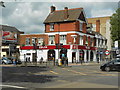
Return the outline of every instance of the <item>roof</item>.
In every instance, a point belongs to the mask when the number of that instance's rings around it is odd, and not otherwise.
[[[110,18],[112,16],[102,16],[104,17],[100,16],[102,17],[96,17],[86,18],[89,19],[95,19],[98,18],[96,19],[103,18]]]
[[[83,8],[75,8],[73,9],[68,9],[68,16],[67,20],[65,20],[64,15],[65,10],[55,10],[52,14],[51,12],[45,20],[44,23],[52,23],[57,22],[70,21],[74,21],[78,19],[80,15],[83,10]]]
[[[6,31],[17,32],[21,32],[19,30],[14,27],[5,25],[0,25],[0,30]]]

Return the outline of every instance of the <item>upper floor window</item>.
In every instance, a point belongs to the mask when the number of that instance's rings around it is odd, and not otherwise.
[[[94,38],[91,38],[90,41],[90,46],[93,46],[94,42]]]
[[[80,31],[84,30],[83,29],[83,24],[84,23],[80,22]]]
[[[66,35],[61,35],[60,38],[60,43],[66,44]]]
[[[50,26],[50,31],[54,31],[54,23],[51,23]]]
[[[36,44],[36,38],[32,38],[32,44]]]
[[[94,31],[96,31],[96,24],[92,24],[93,28],[91,29]]]
[[[55,43],[55,36],[49,36],[49,45],[54,45]]]
[[[88,45],[88,37],[86,37],[86,39],[85,44]]]
[[[26,38],[26,45],[30,45],[30,38]]]
[[[80,45],[83,45],[83,36],[80,36]]]
[[[38,38],[38,46],[43,45],[43,38]]]

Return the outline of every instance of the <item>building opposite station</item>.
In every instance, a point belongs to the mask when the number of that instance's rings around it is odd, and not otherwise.
[[[92,27],[92,31],[98,32],[99,33],[104,37],[107,39],[106,45],[107,47],[107,51],[108,49],[111,53],[109,56],[108,54],[108,58],[113,58],[115,56],[113,50],[114,52],[112,45],[113,47],[113,42],[111,38],[111,33],[110,26],[111,28],[110,21],[110,16],[105,16],[107,17],[99,17],[87,18],[89,24],[90,23],[91,24],[93,28]],[[103,51],[101,50],[99,49],[99,51]]]
[[[51,6],[51,11],[47,17],[44,22],[45,28],[45,33],[37,34],[24,34],[20,35],[20,46],[21,44],[20,51],[20,58],[23,62],[24,61],[28,59],[32,62],[36,61],[40,61],[41,57],[45,61],[57,60],[61,58],[66,57],[68,58],[68,62],[72,63],[81,62],[90,62],[94,61],[95,62],[98,60],[102,60],[103,58],[98,50],[99,49],[100,49],[104,52],[106,49],[106,45],[107,41],[105,37],[103,37],[100,33],[93,31],[92,32],[91,26],[88,22],[83,8],[78,8],[68,9],[68,7],[65,7],[64,10],[56,10],[56,8],[55,6]],[[98,25],[95,27],[97,28],[100,26]]]
[[[0,25],[0,58],[2,58],[4,56],[9,57],[16,56],[16,54],[17,52],[19,57],[19,53],[20,39],[20,34],[23,34],[25,32],[20,31],[16,28],[12,26],[2,25]]]

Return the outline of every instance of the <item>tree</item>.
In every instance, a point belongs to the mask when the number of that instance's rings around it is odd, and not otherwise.
[[[0,5],[3,7],[5,7],[3,0],[2,2],[1,0]]]
[[[120,9],[119,7],[116,11],[116,13],[114,13],[111,17],[110,21],[111,27],[111,39],[114,41],[112,42],[117,41],[118,41],[119,48],[120,46]]]

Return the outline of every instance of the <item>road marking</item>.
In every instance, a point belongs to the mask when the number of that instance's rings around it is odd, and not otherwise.
[[[57,72],[51,71],[50,70],[51,73],[58,74]]]
[[[87,74],[80,72],[74,71],[76,70],[70,70],[65,68],[61,68],[68,71],[69,71],[82,75],[87,75]]]
[[[63,80],[56,80],[59,82],[67,82],[69,81]]]
[[[19,86],[7,85],[0,85],[0,86],[4,87],[8,87],[17,88],[26,88],[24,87]]]

